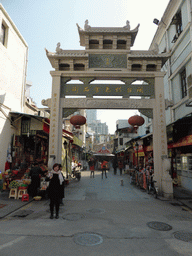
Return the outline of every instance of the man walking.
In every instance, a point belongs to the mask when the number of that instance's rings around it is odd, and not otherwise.
[[[108,169],[108,162],[105,160],[103,160],[102,164],[101,162],[102,176],[102,180],[103,178],[103,174],[105,171],[105,178],[107,178],[106,170]]]
[[[90,158],[89,163],[88,161],[90,172],[90,179],[92,176],[92,174],[94,179],[95,163],[95,162],[94,158]]]

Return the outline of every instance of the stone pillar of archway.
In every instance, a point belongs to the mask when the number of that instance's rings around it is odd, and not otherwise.
[[[166,128],[165,111],[164,88],[163,78],[164,74],[162,73],[156,73],[155,80],[155,105],[153,111],[153,137],[154,171],[154,178],[157,182],[159,188],[159,192],[163,194],[164,197],[171,198],[173,197],[173,189],[172,180],[169,174],[169,162],[167,156],[167,141]]]
[[[62,149],[62,109],[60,105],[60,79],[61,81],[60,75],[56,74],[53,72],[51,72],[52,78],[52,89],[51,110],[50,126],[49,141],[49,153],[48,168],[51,169],[54,163],[61,163]]]

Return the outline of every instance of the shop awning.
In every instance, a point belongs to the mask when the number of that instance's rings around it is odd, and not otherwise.
[[[129,149],[133,149],[133,146],[131,145],[127,147],[126,146],[125,151],[131,150]]]
[[[93,154],[94,156],[98,156],[111,157],[116,156],[110,152],[104,145],[101,149]]]
[[[62,135],[67,138],[71,140],[73,140],[74,136],[73,133],[70,132],[64,129],[62,131]]]
[[[177,143],[178,141],[179,140],[187,136],[190,132],[192,124],[192,116],[185,116],[171,123],[166,127],[167,133],[167,137],[168,143]]]
[[[38,115],[34,115],[20,112],[16,112],[12,111],[9,113],[14,116],[14,115],[19,117],[15,120],[17,120],[23,117],[24,116],[33,118],[43,122],[43,120],[49,124],[50,121],[49,120],[47,117],[43,117]]]
[[[104,145],[100,150],[95,153],[99,154],[110,154],[111,153]]]
[[[29,114],[20,112],[17,112],[11,111],[10,114],[13,118],[14,117],[16,118],[11,122],[13,123],[17,122],[19,120],[23,117],[27,117],[33,119],[34,119],[34,121],[30,126],[30,130],[41,130],[48,134],[49,132],[50,120],[49,118],[36,115]]]
[[[125,152],[125,151],[124,147],[123,149],[118,150],[115,152],[116,154],[120,153]]]
[[[192,135],[187,135],[189,136],[186,136],[180,139],[175,143],[168,144],[168,148],[173,148],[187,146],[192,146]]]
[[[153,135],[153,133],[149,133],[145,135],[140,138],[144,139],[148,137]]]
[[[82,147],[83,143],[80,139],[75,136],[74,135],[72,144],[76,145],[80,147]]]

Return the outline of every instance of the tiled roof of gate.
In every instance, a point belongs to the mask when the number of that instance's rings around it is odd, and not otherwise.
[[[167,58],[169,57],[169,53],[156,53],[155,51],[151,50],[149,51],[132,51],[128,54],[128,58],[133,58],[131,57],[135,58],[133,57],[138,58]]]
[[[91,27],[83,31],[86,32],[102,33],[128,33],[128,32],[130,33],[137,32],[137,30],[128,30],[127,28],[119,27]]]
[[[73,57],[88,57],[88,53],[84,52],[86,51],[80,50],[77,51],[73,50],[62,50],[62,48],[60,53],[56,53],[56,52],[54,53],[50,52],[48,53],[50,57],[51,56],[60,56],[71,57],[75,56]]]
[[[77,23],[77,26],[80,38],[80,44],[81,46],[85,46],[85,37],[86,35],[101,34],[119,34],[130,35],[131,37],[131,47],[134,43],[134,42],[136,35],[137,35],[140,24],[138,24],[138,25],[135,29],[131,30],[129,25],[127,25],[123,27],[92,27],[87,24],[83,27],[85,28],[83,30]]]
[[[84,30],[77,24],[78,29],[80,33],[91,33],[89,32],[94,33],[137,33],[140,25],[139,23],[136,28],[132,30],[130,30],[130,26],[128,25],[127,27],[127,25],[123,27],[92,27],[89,25],[88,24],[84,26]]]

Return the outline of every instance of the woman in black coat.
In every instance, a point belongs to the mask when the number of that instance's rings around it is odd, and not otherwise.
[[[56,210],[56,219],[60,218],[59,217],[59,210],[60,200],[62,196],[61,194],[63,181],[64,181],[63,176],[61,173],[61,171],[59,169],[59,163],[58,165],[57,163],[53,165],[53,170],[49,173],[47,179],[45,179],[50,181],[49,184],[48,195],[50,199],[50,211],[51,213],[50,218],[53,219],[53,218],[54,206]]]

